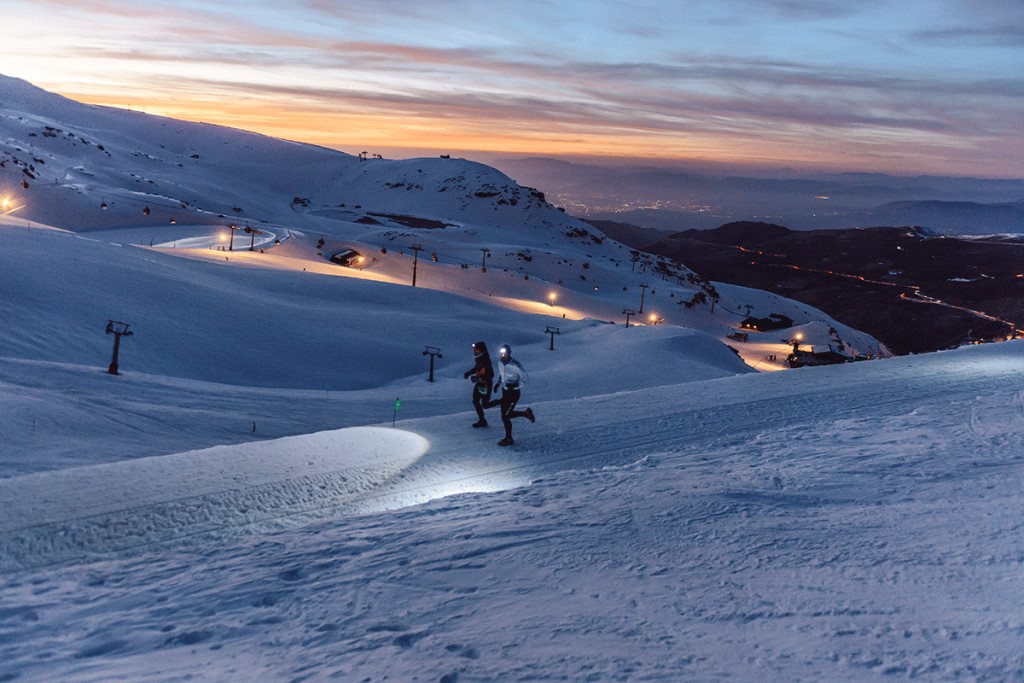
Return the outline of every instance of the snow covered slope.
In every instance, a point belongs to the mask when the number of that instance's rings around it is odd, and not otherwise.
[[[849,354],[887,355],[886,349],[870,337],[839,324],[817,310],[789,300],[713,285],[682,264],[635,253],[546,202],[542,191],[522,187],[493,168],[462,159],[368,159],[230,129],[81,104],[44,92],[22,81],[0,76],[0,192],[21,207],[13,216],[119,243],[173,248],[228,249],[236,252],[258,247],[260,254],[281,257],[246,261],[250,265],[339,274],[340,268],[325,265],[329,255],[351,247],[366,255],[365,275],[410,285],[415,252],[417,287],[445,290],[464,297],[495,300],[505,308],[560,317],[625,322],[624,310],[636,310],[632,322],[658,320],[701,330],[723,340],[745,315],[785,314],[807,329],[787,330],[787,339],[801,331],[807,344],[829,344]],[[738,349],[752,366],[778,369],[787,349],[775,332]],[[258,294],[246,283],[216,283],[241,301],[238,318]],[[115,310],[108,315],[128,317],[132,307],[112,292],[101,292]],[[307,378],[301,386],[324,386]]]
[[[1024,677],[1023,523],[1024,341],[791,372],[763,372],[796,332],[869,351],[873,341],[805,307],[761,292],[708,283],[684,266],[633,255],[490,168],[455,159],[391,161],[359,158],[241,133],[77,105],[0,78],[4,163],[0,176],[22,206],[0,221],[0,680],[658,680],[1016,680]],[[515,446],[499,449],[500,423],[493,408],[488,429],[471,428],[470,343],[509,344],[530,373],[521,405],[533,407],[538,421],[515,420]],[[733,342],[747,363],[723,343],[748,308],[793,316],[798,327]],[[121,339],[119,376],[106,373],[113,342],[106,321],[127,321],[135,335]],[[338,266],[327,258],[344,247],[366,255],[362,269]],[[623,309],[638,310],[644,296],[642,326],[624,326]],[[428,382],[427,345],[443,350]]]
[[[539,422],[516,427],[521,446],[499,450],[492,430],[473,430],[461,377],[444,381],[463,396],[445,401],[455,413],[388,424],[147,458],[42,471],[0,480],[0,677],[34,681],[229,679],[586,680],[1015,680],[1024,674],[1021,590],[1024,343],[1015,342],[937,354],[785,373],[756,373],[577,399],[567,385],[534,405]],[[127,424],[202,422],[229,390],[237,404],[267,397],[259,390],[170,383],[155,377],[108,378],[88,368],[3,360],[0,399],[5,417],[35,401],[58,421],[81,410]],[[282,414],[316,413],[321,421],[342,404],[300,393],[280,397]],[[163,390],[160,415],[129,411],[133,398]],[[34,437],[26,423],[14,429],[23,443]]]

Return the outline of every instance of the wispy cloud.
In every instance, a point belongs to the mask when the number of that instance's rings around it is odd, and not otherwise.
[[[728,0],[718,3],[640,1],[627,6],[607,1],[512,0],[497,5],[461,0],[425,4],[391,0],[363,4],[309,0],[286,7],[266,0],[214,0],[208,3],[162,0],[131,7],[113,0],[37,0],[16,7],[18,26],[38,21],[37,46],[26,29],[1,49],[16,54],[27,73],[12,74],[63,86],[62,91],[109,103],[126,94],[173,108],[173,113],[322,142],[330,130],[420,147],[424,136],[464,149],[469,144],[501,149],[576,143],[592,154],[646,145],[661,151],[763,155],[768,150],[805,159],[838,148],[873,164],[885,150],[950,170],[993,149],[1019,149],[1018,132],[1024,119],[1024,84],[1015,65],[1024,62],[1024,20],[1016,4],[983,1],[972,16],[965,0],[933,0],[940,12],[921,12],[916,0],[898,8],[879,0],[851,3],[834,0]],[[242,102],[260,102],[248,118]],[[1005,174],[1024,175],[1009,162]]]

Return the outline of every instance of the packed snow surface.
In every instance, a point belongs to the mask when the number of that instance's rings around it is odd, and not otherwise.
[[[1014,342],[922,356],[774,373],[754,373],[722,345],[701,332],[670,326],[626,327],[582,321],[555,339],[526,340],[513,351],[532,374],[522,401],[537,411],[537,424],[516,420],[514,447],[499,448],[500,422],[492,409],[487,430],[470,428],[469,343],[485,336],[495,349],[524,314],[481,303],[459,326],[430,383],[422,354],[407,377],[402,363],[385,364],[393,379],[341,391],[306,386],[306,357],[249,347],[213,322],[215,294],[159,295],[167,309],[185,308],[201,342],[240,354],[235,374],[278,378],[278,382],[205,382],[187,354],[161,360],[166,374],[131,370],[146,359],[143,328],[121,343],[121,377],[105,373],[111,337],[93,329],[86,297],[56,314],[24,301],[37,288],[87,278],[70,265],[63,276],[32,265],[34,246],[48,239],[84,247],[61,258],[101,279],[118,257],[87,258],[93,243],[62,232],[7,228],[4,271],[29,280],[8,310],[22,316],[4,344],[25,344],[25,353],[0,358],[0,408],[5,424],[0,456],[0,677],[19,680],[554,680],[875,680],[885,678],[1007,680],[1024,676],[1024,612],[1021,471],[1024,466],[1024,344]],[[161,287],[159,274],[184,267],[219,278],[248,274],[268,327],[286,326],[294,301],[286,286],[261,279],[261,271],[106,244],[110,254],[139,254],[146,273],[135,285]],[[408,329],[457,305],[445,293],[425,291]],[[63,361],[28,352],[29,342],[56,345]],[[340,383],[363,370],[320,368]],[[372,305],[390,306],[386,283]]]

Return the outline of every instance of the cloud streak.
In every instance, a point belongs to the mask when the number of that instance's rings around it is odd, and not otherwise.
[[[922,172],[1024,174],[1009,154],[1023,151],[1018,132],[1024,123],[1024,85],[1011,62],[1024,63],[1024,29],[995,4],[970,24],[957,2],[938,2],[946,14],[908,23],[900,16],[879,24],[891,9],[882,3],[731,0],[707,9],[703,3],[666,4],[658,22],[647,12],[664,3],[647,2],[628,14],[614,2],[511,2],[483,10],[481,4],[459,0],[427,6],[394,1],[357,5],[310,0],[286,12],[268,2],[210,2],[199,12],[190,3],[162,0],[128,15],[122,4],[103,0],[45,0],[17,10],[20,22],[40,21],[42,46],[34,50],[24,37],[4,49],[34,56],[33,65],[13,74],[74,96],[112,105],[127,92],[162,112],[319,142],[338,145],[388,139],[392,146],[424,147],[426,142],[464,150],[562,152],[709,155],[794,162],[832,163],[838,147],[849,165],[868,171],[915,167]],[[107,27],[101,36],[81,37],[83,20]],[[246,118],[244,102],[259,103],[259,113]],[[62,19],[45,27],[42,9]],[[911,17],[923,0],[909,0]]]

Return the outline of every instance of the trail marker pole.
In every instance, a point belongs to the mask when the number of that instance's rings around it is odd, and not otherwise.
[[[439,348],[430,346],[425,346],[425,350],[421,354],[425,356],[430,355],[429,375],[428,379],[429,383],[434,381],[434,361],[435,357],[440,358],[444,358]]]
[[[396,397],[394,406],[393,423],[394,428],[397,417],[398,411],[400,410],[401,404],[400,398]]]
[[[115,334],[111,364],[108,367],[108,373],[112,375],[118,375],[118,363],[120,340],[122,336],[132,336],[134,333],[128,330],[129,324],[118,321],[108,320],[108,324],[106,328],[106,334]]]

